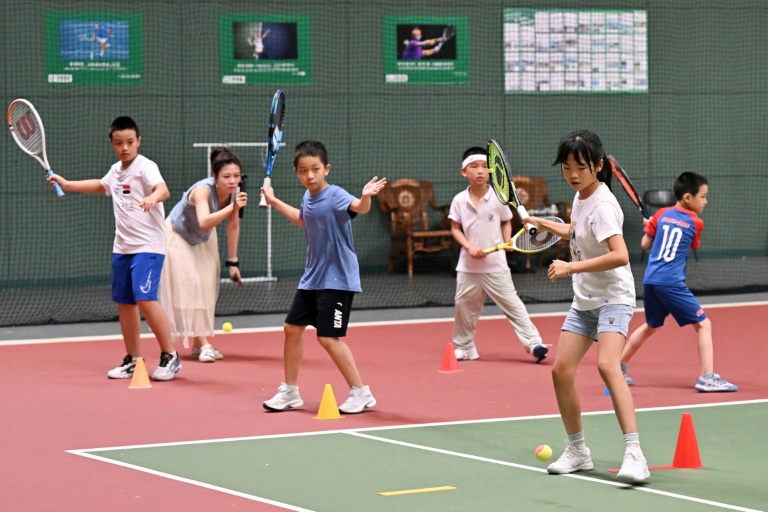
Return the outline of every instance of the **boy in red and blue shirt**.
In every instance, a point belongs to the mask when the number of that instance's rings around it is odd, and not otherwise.
[[[713,369],[713,355],[712,326],[703,309],[685,284],[686,274],[686,262],[689,250],[699,248],[704,222],[698,216],[707,204],[708,183],[705,177],[692,172],[684,172],[676,179],[673,189],[678,202],[675,206],[661,209],[649,220],[645,221],[645,231],[641,244],[644,250],[650,250],[648,263],[643,280],[646,322],[632,333],[624,347],[621,360],[622,370],[629,385],[635,383],[626,374],[629,361],[646,340],[662,326],[666,317],[671,314],[680,326],[692,325],[697,334],[698,346],[701,368],[701,375],[694,387],[700,392],[718,392],[737,391],[737,386],[722,379]]]

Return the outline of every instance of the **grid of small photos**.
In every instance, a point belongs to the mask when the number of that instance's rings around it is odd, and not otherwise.
[[[504,10],[504,57],[506,93],[648,93],[647,10],[546,10],[510,8]]]

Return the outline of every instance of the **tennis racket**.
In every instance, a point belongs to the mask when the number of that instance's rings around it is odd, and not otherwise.
[[[651,217],[644,204],[640,196],[625,171],[613,157],[609,155],[607,158],[608,162],[611,167],[612,173],[619,182],[624,190],[643,216],[647,219]]]
[[[518,213],[521,219],[526,219],[529,215],[518,197],[512,177],[511,170],[506,157],[499,143],[495,139],[488,140],[488,153],[487,162],[490,175],[490,179],[492,187],[496,194],[499,201],[506,205],[513,207]],[[526,222],[525,227],[529,232],[532,237],[536,234],[538,228]]]
[[[280,147],[280,143],[282,139],[285,110],[285,95],[281,90],[277,90],[274,95],[270,109],[266,168],[263,186],[268,188],[271,184],[271,175],[274,162],[277,153]],[[267,207],[266,197],[262,194],[259,205],[262,209]]]
[[[442,39],[443,43],[444,42],[454,37],[456,32],[456,29],[454,25],[447,25],[443,32]]]
[[[45,143],[45,135],[43,125],[39,115],[31,103],[23,99],[15,99],[8,108],[7,119],[9,128],[15,141],[23,151],[33,157],[42,165],[48,176],[55,174],[51,169],[47,159]],[[57,195],[60,199],[65,195],[59,184],[54,181],[53,185]]]
[[[548,231],[539,231],[533,236],[526,228],[522,228],[511,240],[497,246],[485,249],[484,252],[488,254],[511,247],[518,252],[531,254],[543,251],[557,244],[562,238]],[[559,223],[565,223],[560,217],[548,216],[543,219]]]

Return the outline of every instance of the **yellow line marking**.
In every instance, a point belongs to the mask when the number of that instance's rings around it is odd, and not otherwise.
[[[377,494],[385,496],[394,496],[399,495],[432,492],[450,490],[455,490],[457,487],[447,486],[443,486],[441,487],[437,487],[417,489],[405,490],[399,491],[381,492]]]

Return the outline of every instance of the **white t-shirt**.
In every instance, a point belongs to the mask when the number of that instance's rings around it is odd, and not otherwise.
[[[605,184],[601,184],[591,196],[584,200],[580,200],[578,192],[574,198],[571,219],[570,247],[572,261],[582,261],[601,256],[609,252],[607,241],[609,237],[622,234],[623,213],[615,197]],[[608,271],[578,273],[573,275],[574,300],[572,305],[575,309],[583,311],[595,309],[606,304],[623,304],[635,306],[635,285],[629,262],[625,265]]]
[[[493,191],[489,188],[476,209],[470,197],[468,188],[455,196],[451,204],[449,218],[461,225],[465,236],[472,244],[484,248],[496,246],[504,242],[500,222],[512,220],[512,213],[508,206],[501,204],[495,197]],[[490,273],[509,270],[506,258],[506,252],[502,251],[492,253],[481,259],[472,258],[466,248],[462,247],[460,253],[459,261],[456,270],[461,272],[476,273]]]
[[[141,201],[151,194],[154,186],[164,182],[156,163],[139,154],[127,169],[122,170],[122,162],[115,163],[101,180],[107,196],[112,196],[116,226],[113,252],[119,254],[155,253],[164,255],[166,250],[166,234],[164,220],[164,209],[162,203],[157,203],[150,211],[145,212],[138,207]]]

